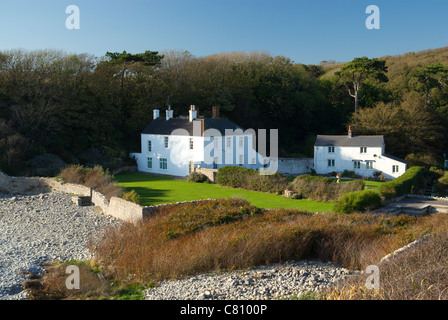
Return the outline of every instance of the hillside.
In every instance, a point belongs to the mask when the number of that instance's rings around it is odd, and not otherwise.
[[[391,55],[379,57],[375,57],[382,60],[386,60],[386,64],[388,67],[388,77],[392,79],[404,73],[408,73],[412,69],[434,63],[448,64],[448,47],[443,47],[441,48],[424,50],[417,52],[409,52],[392,56]],[[320,78],[325,79],[331,78],[335,72],[339,71],[341,67],[345,62],[338,62],[336,63],[332,63],[322,66],[324,73]]]

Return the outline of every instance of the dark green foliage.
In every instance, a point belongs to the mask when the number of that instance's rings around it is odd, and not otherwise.
[[[194,171],[190,173],[187,179],[187,181],[191,182],[200,183],[208,183],[212,182],[210,180],[205,174]]]
[[[299,197],[318,201],[335,201],[342,195],[349,192],[363,190],[366,184],[361,180],[357,180],[346,183],[336,183],[337,180],[324,177],[308,175],[302,175],[297,177],[296,177],[292,183],[292,187],[297,193]]]
[[[54,154],[42,154],[35,157],[26,162],[28,166],[29,166],[31,170],[30,174],[36,176],[40,176],[49,177],[56,176],[61,170],[63,168],[67,165],[60,157]]]
[[[280,194],[289,187],[289,179],[278,172],[271,174],[265,175],[258,171],[236,166],[227,166],[219,169],[217,175],[217,184],[235,188],[241,188],[256,191],[266,192]]]
[[[397,178],[393,180],[386,182],[381,185],[380,190],[381,195],[388,199],[389,199],[406,194],[412,194],[422,185],[423,181],[423,177],[424,169],[418,166],[413,167],[408,169],[404,174]]]
[[[378,191],[374,190],[367,189],[359,191],[349,192],[341,196],[335,204],[335,211],[343,213],[362,212],[369,210],[375,209],[381,206],[382,201],[381,196]]]

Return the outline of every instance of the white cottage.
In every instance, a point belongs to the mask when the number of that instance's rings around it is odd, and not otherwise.
[[[317,174],[329,174],[333,172],[341,173],[345,170],[352,171],[361,176],[372,177],[375,171],[379,171],[388,179],[393,179],[398,177],[406,171],[407,167],[406,161],[392,156],[385,153],[385,145],[383,135],[373,136],[353,136],[350,128],[348,135],[318,135],[315,142],[314,149],[314,168]]]
[[[203,168],[218,169],[223,166],[236,165],[257,170],[264,166],[264,158],[256,152],[255,143],[255,131],[245,130],[230,120],[219,117],[219,107],[212,107],[212,118],[198,117],[198,109],[193,104],[189,111],[189,116],[174,118],[172,109],[166,110],[166,117],[160,117],[159,109],[154,110],[154,117],[141,134],[141,153],[130,153],[131,157],[136,159],[139,171],[144,172],[180,176],[186,176],[197,167]]]

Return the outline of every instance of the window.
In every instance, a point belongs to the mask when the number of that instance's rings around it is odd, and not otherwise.
[[[239,165],[241,166],[244,162],[244,155],[240,154],[242,155],[239,155]]]
[[[360,153],[367,153],[367,147],[360,147]]]
[[[190,138],[190,150],[193,150],[194,146],[193,138]]]
[[[366,169],[369,169],[367,170],[372,169],[373,169],[373,161],[367,161],[366,164]]]
[[[333,159],[328,159],[328,166],[331,167],[335,167],[335,160]]]
[[[218,157],[214,157],[213,164],[213,169],[218,169]]]
[[[328,146],[328,153],[334,153],[335,151],[335,150],[334,146],[330,146],[329,148]]]
[[[354,169],[360,169],[361,167],[361,161],[354,161]]]
[[[227,145],[226,145],[229,149],[231,146],[231,139],[229,136],[227,139]]]
[[[166,137],[164,138],[165,148],[167,148],[169,147],[169,137]]]
[[[147,167],[148,169],[152,169],[152,158],[147,158]]]
[[[393,165],[392,168],[392,172],[394,173],[398,173],[399,171],[399,166],[397,165]]]
[[[244,138],[243,137],[239,137],[239,147],[243,147],[244,142]]]
[[[217,149],[218,147],[218,138],[216,137],[211,137],[211,141],[212,139],[214,143],[214,148]]]
[[[165,158],[161,158],[160,161],[160,169],[165,170],[167,170],[167,159]]]
[[[148,151],[151,152],[152,150],[152,142],[150,139],[148,142]]]

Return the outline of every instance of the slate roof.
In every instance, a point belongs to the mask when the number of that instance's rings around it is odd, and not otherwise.
[[[349,147],[382,147],[384,142],[384,138],[382,135],[372,136],[352,136],[351,138],[347,135],[318,135],[315,142],[314,146],[326,146]]]
[[[172,118],[168,120],[162,117],[156,119],[151,121],[145,128],[142,132],[143,134],[164,135],[171,135],[172,132],[177,129],[182,129],[186,130],[191,137],[194,134],[193,129],[194,125],[201,125],[201,131],[200,135],[203,136],[205,130],[210,129],[215,129],[219,131],[224,137],[225,133],[225,129],[229,129],[233,130],[240,129],[244,131],[244,129],[236,124],[232,121],[224,118],[198,118],[191,122],[190,123],[189,118]]]

